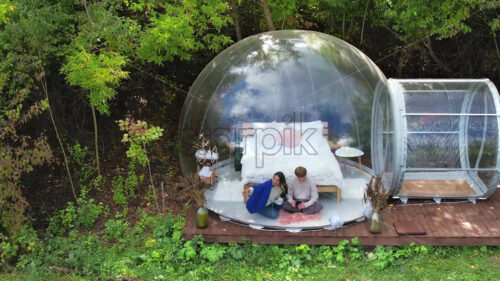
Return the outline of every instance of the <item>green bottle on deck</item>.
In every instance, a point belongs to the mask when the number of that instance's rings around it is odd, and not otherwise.
[[[204,206],[200,206],[196,211],[196,215],[195,219],[196,225],[198,228],[204,228],[208,227],[208,208],[207,210]]]

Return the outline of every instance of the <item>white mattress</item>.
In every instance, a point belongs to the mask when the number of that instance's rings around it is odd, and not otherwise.
[[[288,128],[292,125],[281,123],[267,123],[266,127],[256,131],[254,135],[246,138],[245,141],[244,153],[241,161],[242,165],[242,179],[243,183],[253,182],[258,183],[263,182],[271,178],[275,172],[282,171],[285,175],[288,181],[294,177],[294,171],[297,166],[304,166],[307,170],[307,176],[314,180],[318,185],[335,185],[341,187],[343,186],[343,178],[338,161],[332,153],[327,141],[322,135],[323,124],[319,121],[314,122],[302,123],[293,125],[295,130],[300,130],[303,136],[295,147],[289,147],[282,145],[280,137],[273,139],[273,134],[282,132],[284,127]]]

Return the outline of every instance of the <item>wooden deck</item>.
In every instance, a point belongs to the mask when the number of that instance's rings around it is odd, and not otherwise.
[[[217,215],[210,213],[209,227],[205,229],[199,229],[195,227],[193,207],[189,212],[183,234],[185,239],[190,240],[197,234],[203,235],[205,241],[226,243],[233,242],[240,243],[245,238],[253,242],[271,244],[301,244],[334,245],[343,240],[359,237],[362,245],[370,246],[379,245],[407,245],[413,242],[418,245],[435,245],[450,246],[473,245],[500,246],[500,188],[487,200],[478,200],[476,204],[468,202],[442,202],[441,204],[425,203],[410,200],[407,205],[395,205],[383,211],[384,227],[382,234],[373,235],[367,232],[367,222],[356,223],[334,230],[327,230],[292,233],[284,231],[267,231],[259,230],[229,222],[221,221]],[[397,235],[393,223],[396,221],[415,221],[426,231],[426,235]]]

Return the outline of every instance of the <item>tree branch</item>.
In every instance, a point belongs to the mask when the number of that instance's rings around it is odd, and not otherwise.
[[[367,3],[366,4],[363,18],[362,25],[360,40],[360,45],[362,45],[364,32],[365,23],[367,14],[367,10],[370,2],[369,0],[365,2]]]
[[[429,53],[431,57],[435,62],[439,64],[442,69],[449,74],[454,74],[450,67],[441,60],[438,58],[433,49],[430,38],[429,36],[426,36],[423,41],[424,46],[425,46]]]

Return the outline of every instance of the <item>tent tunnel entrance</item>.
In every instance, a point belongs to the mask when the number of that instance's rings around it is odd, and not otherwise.
[[[375,174],[383,174],[385,186],[393,189],[393,197],[405,201],[409,198],[431,198],[437,201],[444,199],[468,199],[472,201],[486,198],[492,194],[497,186],[499,178],[499,145],[500,105],[497,89],[489,79],[388,79],[389,92],[377,92],[374,103],[372,130],[372,157]]]

